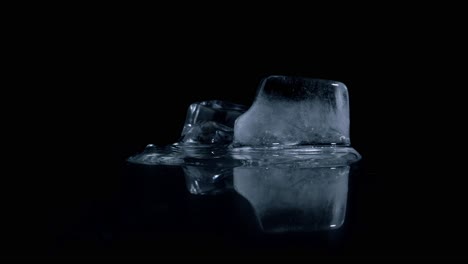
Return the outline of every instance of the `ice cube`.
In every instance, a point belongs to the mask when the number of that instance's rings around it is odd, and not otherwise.
[[[347,89],[344,84],[336,81],[283,76],[270,76],[262,81],[255,101],[249,110],[237,119],[234,129],[234,145],[255,146],[296,145],[341,145],[346,146],[350,145],[349,130],[349,102]]]
[[[238,166],[267,166],[280,163],[294,166],[329,165],[348,165],[362,158],[357,151],[350,147],[349,128],[349,108],[347,88],[341,82],[296,77],[278,76],[270,76],[262,81],[255,102],[249,110],[245,106],[221,101],[205,101],[191,104],[188,110],[184,127],[179,142],[167,147],[155,147],[151,145],[142,153],[129,158],[130,162],[150,165],[195,166],[233,167]]]
[[[205,121],[190,127],[180,141],[181,143],[206,144],[228,144],[232,142],[233,138],[233,129],[230,127],[211,121]]]
[[[216,100],[211,101],[205,101],[191,104],[187,112],[187,116],[181,136],[180,143],[193,144],[230,144],[233,139],[233,127],[236,119],[247,110],[247,107],[237,104]]]

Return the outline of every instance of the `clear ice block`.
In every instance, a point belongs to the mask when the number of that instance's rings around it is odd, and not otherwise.
[[[248,109],[246,106],[217,100],[205,101],[191,104],[188,110],[186,119],[181,136],[180,143],[187,144],[230,144],[233,139],[233,128],[236,119]]]

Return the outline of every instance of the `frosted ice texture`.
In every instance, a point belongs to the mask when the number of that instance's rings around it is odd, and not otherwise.
[[[347,88],[343,83],[327,80],[280,76],[270,76],[262,81],[255,101],[249,110],[237,119],[234,129],[234,144],[244,146],[298,145],[350,145],[349,132],[349,102]]]

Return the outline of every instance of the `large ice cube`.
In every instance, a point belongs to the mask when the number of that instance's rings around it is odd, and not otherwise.
[[[187,112],[187,115],[180,141],[181,143],[196,144],[230,144],[233,139],[233,128],[235,120],[243,113],[247,110],[247,107],[237,104],[216,100],[211,101],[205,101],[191,104]]]
[[[252,146],[291,145],[324,145],[350,145],[349,130],[349,109],[347,88],[343,83],[327,80],[280,76],[270,76],[262,81],[255,101],[249,110],[237,119],[234,129],[234,144]]]

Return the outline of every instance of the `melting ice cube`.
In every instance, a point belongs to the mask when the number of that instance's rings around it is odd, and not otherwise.
[[[235,145],[260,146],[285,145],[350,145],[349,130],[349,103],[347,89],[343,83],[327,80],[280,76],[270,76],[262,81],[255,101],[249,110],[237,119],[234,130],[234,141]]]
[[[181,143],[196,144],[231,144],[233,137],[233,129],[235,120],[243,113],[247,110],[247,107],[237,104],[216,100],[211,101],[205,101],[191,104],[187,112],[187,115],[180,141]]]

